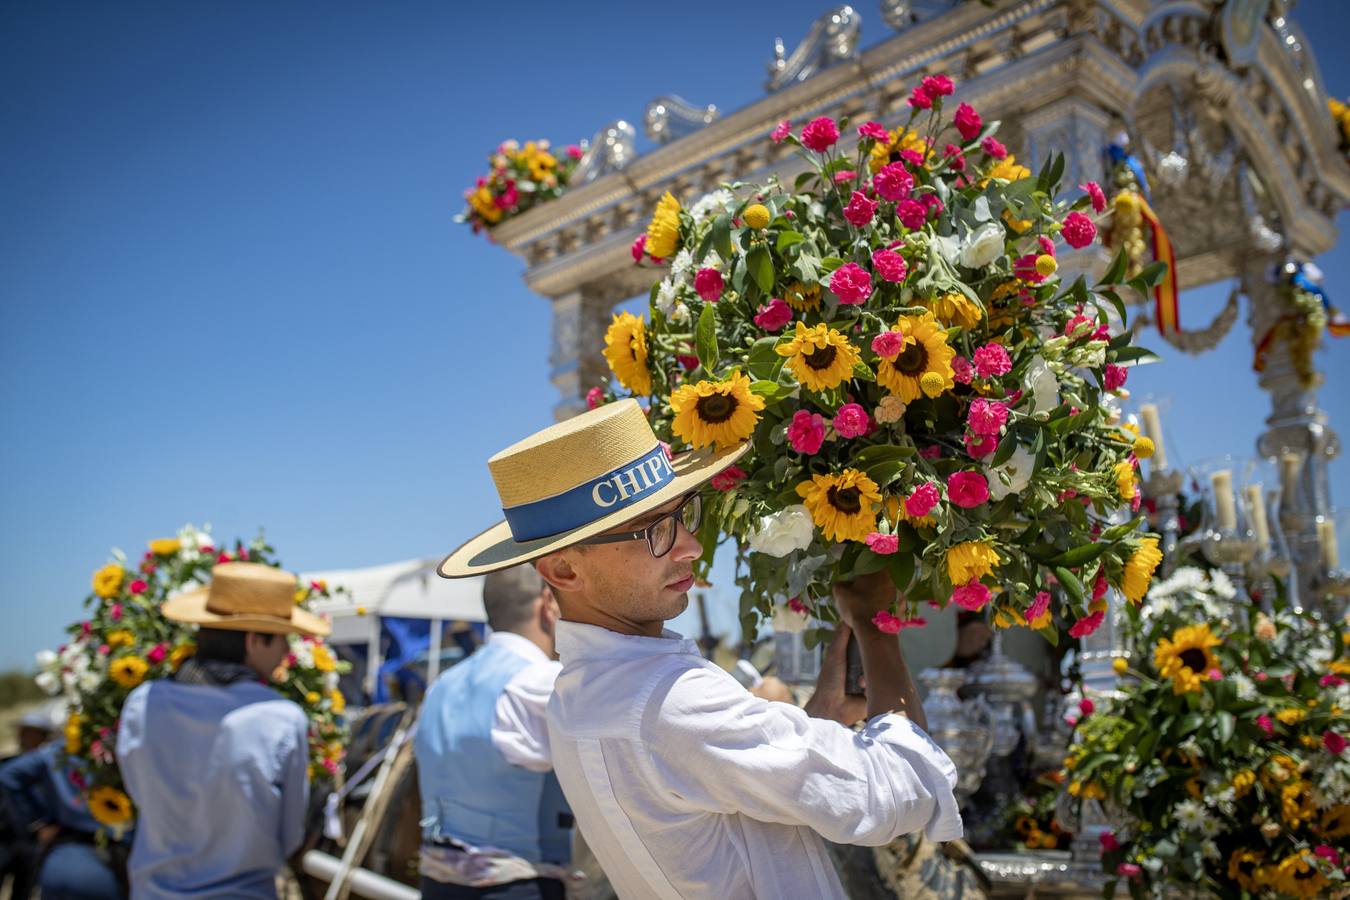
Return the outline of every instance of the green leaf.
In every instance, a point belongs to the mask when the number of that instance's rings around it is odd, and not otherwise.
[[[734,252],[731,237],[731,215],[724,213],[714,220],[710,233],[713,246],[724,262],[730,262],[733,258]]]
[[[805,239],[801,233],[794,231],[783,231],[778,234],[775,246],[776,250],[781,254],[788,248],[803,242]]]
[[[858,453],[853,459],[855,465],[862,469],[879,462],[899,461],[913,456],[916,452],[915,447],[886,444],[869,446]]]
[[[1227,745],[1231,740],[1234,734],[1236,723],[1235,717],[1232,713],[1225,710],[1220,710],[1217,715],[1218,721],[1218,732],[1221,745]]]
[[[1123,246],[1116,254],[1106,272],[1096,286],[1100,287],[1119,284],[1127,272],[1128,262],[1125,250]]]
[[[772,294],[774,283],[774,269],[772,259],[766,247],[762,245],[755,245],[746,256],[747,267],[755,283],[764,294],[768,295]]]
[[[854,577],[875,573],[887,568],[888,557],[876,554],[865,547],[861,552],[852,570]]]
[[[1132,533],[1141,527],[1145,520],[1142,516],[1131,521],[1114,526],[1108,529],[1099,536],[1102,541],[1111,542],[1116,541]]]
[[[1140,282],[1147,288],[1151,288],[1162,282],[1167,272],[1168,264],[1162,261],[1156,261],[1144,268],[1136,278],[1131,280],[1131,283]],[[1140,292],[1146,293],[1146,290]]]
[[[755,341],[746,357],[746,364],[751,375],[757,379],[776,380],[776,376],[785,358],[776,353],[776,348],[779,338],[770,336],[761,338]]]
[[[990,463],[990,467],[997,467],[1002,465],[1010,459],[1015,451],[1017,446],[1017,435],[1011,429],[998,446],[996,453]]]
[[[1138,361],[1155,361],[1161,359],[1155,353],[1145,348],[1137,346],[1130,346],[1114,351],[1114,362],[1119,363]]]
[[[875,375],[868,365],[860,360],[854,363],[853,372],[853,377],[862,380],[872,382],[876,381]]]
[[[886,568],[896,588],[902,592],[908,589],[913,579],[915,568],[915,558],[911,553],[901,550],[887,558]]]
[[[819,266],[820,270],[825,273],[831,273],[845,264],[845,260],[838,257],[829,256],[822,259]]]
[[[1084,564],[1095,560],[1109,549],[1109,542],[1099,541],[1074,548],[1061,554],[1052,561],[1054,565],[1069,567],[1078,567]]]
[[[696,337],[696,351],[700,361],[704,368],[709,374],[713,373],[719,359],[719,350],[716,329],[716,309],[714,304],[706,304],[700,316],[697,324]]]
[[[884,461],[870,465],[864,469],[866,475],[874,481],[879,487],[884,488],[895,478],[905,470],[906,464],[899,461]]]
[[[796,389],[792,386],[780,384],[770,380],[756,380],[751,383],[751,392],[765,399],[766,403],[774,403],[787,397]]]
[[[1053,570],[1057,579],[1069,594],[1075,603],[1082,603],[1084,599],[1084,590],[1083,586],[1077,577],[1067,569],[1061,566],[1055,566]]]
[[[803,190],[810,182],[818,177],[817,172],[813,170],[804,172],[798,175],[794,182],[794,192],[799,193],[803,192]]]

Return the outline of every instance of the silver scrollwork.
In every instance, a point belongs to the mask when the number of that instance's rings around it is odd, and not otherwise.
[[[882,0],[881,15],[886,24],[894,29],[899,30],[932,18],[956,6],[959,0]]]
[[[702,107],[696,106],[677,96],[663,95],[651,101],[644,111],[644,129],[647,137],[659,144],[665,144],[693,133],[712,123],[719,115],[717,107],[712,104]]]
[[[636,131],[632,125],[622,119],[603,127],[591,142],[570,181],[574,184],[590,182],[601,176],[620,171],[627,167],[636,156]]]
[[[845,5],[837,7],[814,22],[801,43],[788,56],[781,38],[775,38],[775,58],[769,66],[770,75],[766,83],[766,90],[773,92],[809,78],[813,75],[841,62],[857,58],[862,18],[852,7]]]

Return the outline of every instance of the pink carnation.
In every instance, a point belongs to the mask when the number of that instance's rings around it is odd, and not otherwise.
[[[1068,214],[1063,222],[1062,233],[1065,241],[1073,248],[1080,249],[1091,244],[1096,237],[1097,231],[1096,226],[1090,218],[1079,212],[1075,211]]]
[[[167,657],[168,651],[167,645],[163,643],[159,643],[146,653],[146,659],[150,664],[155,665],[159,664]]]
[[[876,250],[872,256],[872,265],[878,276],[886,282],[895,283],[903,282],[907,274],[907,265],[904,259],[900,254],[890,250]]]
[[[843,215],[846,220],[856,227],[860,228],[870,223],[875,213],[878,203],[869,199],[864,193],[854,190],[849,202],[843,209]]]
[[[979,134],[983,127],[982,119],[972,107],[962,102],[958,107],[953,122],[965,141],[971,141]]]
[[[1076,638],[1082,638],[1093,634],[1100,626],[1104,620],[1105,612],[1098,611],[1076,621],[1069,629],[1070,636]]]
[[[993,454],[998,449],[998,436],[992,436],[968,434],[964,436],[964,441],[968,455],[976,459]]]
[[[798,614],[809,614],[810,608],[798,597],[789,598],[787,605],[789,609]]]
[[[956,382],[962,384],[970,384],[973,379],[974,373],[974,369],[970,361],[964,357],[960,356],[955,356],[952,361],[953,377]]]
[[[943,74],[925,77],[919,86],[929,97],[935,100],[941,97],[951,95],[954,91],[954,83],[949,77]]]
[[[888,201],[895,202],[907,198],[914,187],[914,180],[912,176],[902,163],[889,163],[880,169],[873,178],[873,185],[878,195]]]
[[[974,434],[987,437],[996,436],[1000,434],[1007,421],[1008,415],[1008,409],[1004,404],[988,400],[984,398],[978,398],[971,402],[967,423]]]
[[[834,120],[828,117],[818,117],[810,122],[802,129],[801,140],[804,145],[815,152],[823,153],[836,143],[839,137],[839,130]]]
[[[904,340],[901,333],[894,331],[886,331],[874,338],[871,344],[872,350],[879,356],[889,359],[895,358],[903,350]]]
[[[495,205],[500,209],[509,210],[515,207],[519,201],[519,192],[515,185],[514,181],[508,181],[506,189],[494,200]]]
[[[576,145],[568,145],[566,148],[566,153],[569,158],[575,160],[579,160],[583,158],[584,152],[580,146]]]
[[[920,203],[912,199],[906,199],[897,203],[896,214],[902,225],[910,230],[917,230],[923,227],[927,218],[927,209]]]
[[[960,148],[952,144],[947,144],[944,148],[943,157],[950,160],[949,167],[953,172],[961,173],[965,171],[966,167],[966,161],[962,153]]]
[[[144,580],[136,579],[131,582],[128,588],[129,592],[135,595],[143,594],[147,590],[148,586]]]
[[[882,125],[874,121],[869,121],[858,127],[858,132],[860,137],[872,139],[881,142],[889,142],[890,138],[888,130]]]
[[[937,484],[933,482],[925,482],[914,489],[910,496],[904,501],[905,513],[912,518],[921,518],[928,515],[938,503],[941,498]]]
[[[907,102],[912,107],[917,110],[926,110],[931,108],[933,104],[933,98],[926,93],[921,86],[916,86],[913,90]]]
[[[700,361],[696,355],[684,354],[676,354],[675,358],[680,365],[687,371],[691,371],[700,365]]]
[[[857,172],[853,170],[840,170],[833,175],[833,181],[837,184],[841,184],[852,181],[857,178]]]
[[[1044,235],[1038,235],[1037,240],[1041,253],[1052,256],[1056,256],[1056,248],[1054,242],[1048,237]]]
[[[1323,745],[1328,752],[1334,755],[1339,755],[1346,749],[1347,743],[1346,738],[1333,731],[1329,730],[1323,733]]]
[[[1334,848],[1329,845],[1324,844],[1320,844],[1312,850],[1316,856],[1326,859],[1334,865],[1339,865],[1340,857],[1339,852]]]
[[[644,253],[647,236],[645,232],[637,237],[631,246],[630,252],[634,262],[641,262]]]
[[[880,555],[889,555],[898,551],[898,536],[893,534],[885,534],[878,532],[872,532],[866,538],[866,543],[873,552]]]
[[[1090,198],[1091,206],[1094,212],[1100,213],[1104,211],[1106,206],[1106,198],[1102,189],[1098,183],[1094,181],[1090,181],[1080,186],[1087,194]]]
[[[1143,872],[1139,865],[1132,863],[1123,862],[1118,865],[1116,870],[1118,875],[1133,878],[1137,877]]]
[[[899,150],[899,155],[902,161],[911,167],[916,168],[923,167],[925,160],[924,155],[920,152],[910,148]]]
[[[724,288],[724,282],[721,274],[718,270],[711,268],[702,268],[696,273],[694,283],[695,290],[705,302],[716,302],[720,297]]]
[[[849,403],[840,407],[832,423],[837,433],[841,436],[847,438],[859,437],[867,434],[871,426],[870,418],[864,408],[856,403]]]
[[[1082,717],[1086,717],[1092,714],[1095,710],[1095,705],[1091,699],[1085,698],[1079,701],[1079,710]]]
[[[787,430],[787,438],[794,451],[806,455],[818,452],[825,438],[826,429],[823,417],[804,410],[798,410],[794,414]]]
[[[971,582],[954,588],[951,599],[953,603],[965,610],[972,612],[978,612],[988,603],[992,596],[990,589],[979,581]]]
[[[932,460],[942,458],[943,454],[943,448],[937,444],[930,444],[919,450],[919,454],[921,458]]]
[[[110,620],[115,623],[121,620],[123,613],[123,609],[120,603],[113,603],[110,609],[109,614]]]
[[[830,290],[840,298],[840,302],[847,305],[856,305],[865,302],[872,292],[873,287],[869,273],[855,263],[848,263],[835,270],[830,279]]]
[[[586,394],[586,401],[588,409],[594,409],[603,404],[604,400],[603,391],[598,387],[591,387]]]
[[[790,134],[791,128],[791,124],[789,120],[782,120],[772,130],[770,136],[774,143],[780,143]]]
[[[997,160],[1002,160],[1008,155],[1006,147],[992,136],[987,136],[981,142],[981,147],[986,154]]]
[[[1117,839],[1112,831],[1102,832],[1099,839],[1103,853],[1117,851],[1120,847]]]
[[[990,500],[986,478],[981,473],[970,471],[958,471],[949,476],[947,482],[947,494],[952,503],[963,508],[975,508]]]
[[[1326,688],[1333,688],[1338,687],[1346,683],[1344,679],[1334,674],[1328,674],[1323,676],[1319,681],[1319,686]]]
[[[942,200],[934,193],[925,193],[918,198],[920,203],[925,207],[926,215],[933,216],[939,216],[943,212],[944,206]]]
[[[1032,622],[1040,618],[1048,612],[1051,599],[1051,595],[1046,591],[1038,591],[1032,602],[1024,613],[1024,617],[1027,622]]]
[[[767,331],[778,331],[792,320],[792,311],[789,305],[781,298],[771,298],[768,304],[761,306],[753,319],[754,323]]]
[[[896,634],[903,628],[902,621],[898,617],[887,611],[882,610],[877,612],[872,619],[872,623],[878,630],[888,634]]]
[[[1109,391],[1116,391],[1122,388],[1126,383],[1128,372],[1127,368],[1113,364],[1109,364],[1105,365],[1104,380],[1105,387]]]
[[[981,379],[987,379],[1004,375],[1011,371],[1012,363],[1008,353],[1002,345],[994,343],[989,343],[976,350],[974,354],[974,369]]]
[[[1098,601],[1104,597],[1109,587],[1104,570],[1099,570],[1093,585],[1091,596],[1092,601]]]

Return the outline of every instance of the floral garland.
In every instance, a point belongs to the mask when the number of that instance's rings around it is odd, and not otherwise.
[[[1122,680],[1118,698],[1084,702],[1064,771],[1069,795],[1102,799],[1122,827],[1102,837],[1103,871],[1127,880],[1132,896],[1153,896],[1198,886],[1217,896],[1302,897],[1343,896],[1350,849],[1350,761],[1344,753],[1350,733],[1350,665],[1344,621],[1328,624],[1314,616],[1285,609],[1242,628],[1230,621],[1234,588],[1224,574],[1187,567],[1154,586],[1142,608],[1128,614],[1135,663],[1115,662]]]
[[[742,617],[750,629],[776,598],[827,611],[832,583],[885,569],[908,599],[877,619],[889,631],[920,624],[918,603],[994,609],[997,625],[1028,625],[1057,640],[1056,612],[1078,638],[1102,622],[1108,582],[1139,601],[1160,558],[1156,539],[1138,532],[1139,521],[1112,522],[1117,508],[1138,504],[1137,460],[1152,454],[1150,442],[1123,428],[1109,398],[1124,388],[1128,364],[1152,355],[1109,330],[1108,317],[1126,315],[1116,288],[1124,279],[1126,259],[1120,254],[1097,287],[1058,278],[1060,241],[1076,250],[1093,246],[1106,196],[1095,182],[1071,205],[1054,202],[1064,159],[1050,160],[1038,176],[1017,162],[972,107],[961,103],[951,119],[941,114],[953,82],[934,75],[913,90],[909,120],[896,128],[865,122],[852,155],[838,151],[843,123],[821,116],[796,132],[784,121],[770,138],[799,147],[809,167],[792,186],[729,184],[686,209],[668,192],[632,249],[635,261],[667,267],[650,294],[649,317],[617,314],[605,337],[604,355],[618,384],[588,394],[591,406],[628,392],[649,397],[653,428],[678,449],[727,446],[750,437],[754,451],[713,483],[720,493],[705,504],[703,575],[724,535],[736,540]],[[1127,282],[1146,292],[1156,269]],[[1055,585],[1064,603],[1052,609]]]
[[[246,545],[239,540],[218,549],[209,533],[187,525],[175,537],[152,540],[139,563],[132,568],[120,551],[93,575],[92,592],[85,601],[90,617],[67,628],[71,640],[56,651],[39,652],[37,681],[49,694],[63,694],[70,708],[64,734],[71,782],[85,794],[91,814],[116,836],[132,825],[136,810],[125,792],[115,756],[117,724],[126,694],[146,680],[169,677],[194,653],[194,627],[163,618],[159,608],[168,597],[210,581],[212,566],[228,561],[249,561],[278,566],[273,550],[260,536]],[[345,753],[346,729],[342,716],[346,703],[337,686],[339,674],[347,668],[321,639],[290,636],[291,652],[272,679],[282,695],[300,705],[308,717],[312,780],[335,778]],[[295,602],[301,605],[333,593],[325,583],[297,584]]]
[[[489,158],[491,167],[487,175],[479,177],[474,186],[463,193],[468,205],[455,221],[469,223],[475,235],[485,229],[490,229],[523,213],[539,204],[561,196],[584,153],[583,147],[568,145],[561,157],[553,155],[548,140],[529,141],[522,146],[514,139],[502,143]]]
[[[1328,98],[1328,108],[1336,126],[1339,149],[1350,163],[1350,106],[1335,98]]]

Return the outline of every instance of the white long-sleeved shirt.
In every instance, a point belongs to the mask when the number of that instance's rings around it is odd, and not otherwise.
[[[831,721],[813,718],[793,705],[757,699],[720,668],[700,657],[696,644],[668,631],[660,638],[627,636],[589,625],[559,621],[556,641],[563,666],[547,711],[554,768],[580,827],[620,898],[718,898],[845,898],[822,839],[844,844],[883,845],[899,835],[920,830],[938,842],[962,836],[962,825],[954,795],[956,769],[948,757],[925,733],[902,715],[876,716],[860,734]]]
[[[513,653],[527,660],[529,664],[510,679],[496,703],[491,738],[493,745],[509,763],[532,771],[543,772],[552,768],[546,719],[546,711],[561,664],[551,658],[531,640],[513,632],[498,631],[488,635],[487,642],[502,644]]]

